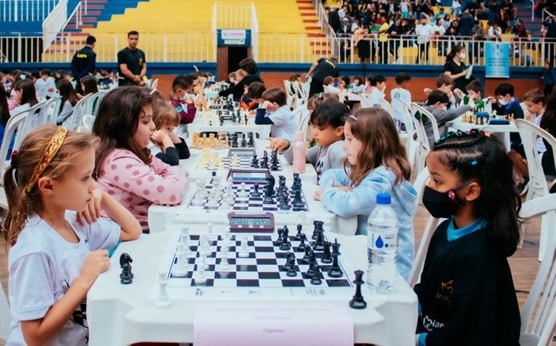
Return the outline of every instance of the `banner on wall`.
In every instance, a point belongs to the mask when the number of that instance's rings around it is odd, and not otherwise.
[[[251,30],[237,29],[218,29],[217,32],[218,36],[217,39],[217,43],[219,47],[224,46],[251,46]]]
[[[498,42],[485,42],[485,78],[510,78],[510,42]]]

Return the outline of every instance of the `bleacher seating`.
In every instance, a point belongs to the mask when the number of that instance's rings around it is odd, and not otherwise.
[[[168,61],[178,61],[183,52],[199,52],[198,61],[212,59],[215,47],[212,30],[214,0],[152,0],[148,1],[126,0],[121,7],[126,7],[122,14],[113,9],[110,16],[103,14],[114,5],[106,0],[97,0],[89,4],[105,3],[106,8],[98,18],[107,20],[100,20],[84,30],[97,37],[97,48],[103,51],[107,61],[113,61],[117,51],[127,45],[126,32],[137,29],[140,33],[140,48],[142,39],[162,44],[161,35],[162,33],[173,50],[167,53]],[[312,60],[316,48],[312,47],[308,40],[304,43],[289,38],[287,34],[305,34],[309,37],[325,37],[318,25],[314,7],[310,0],[291,0],[277,1],[253,0],[256,11],[259,33],[259,55],[274,50],[278,39],[284,52],[302,51],[305,59]],[[250,28],[250,15],[244,13],[239,16],[231,27],[222,21],[217,20],[216,27],[225,29]],[[180,44],[182,37],[195,35],[207,37],[212,39],[197,40],[195,44]],[[229,0],[218,3],[225,7],[238,7],[247,3],[243,0]],[[65,54],[52,47],[51,54]],[[285,57],[276,56],[277,61],[284,61]],[[231,16],[222,16],[228,23]],[[96,61],[103,62],[102,58],[98,56]],[[114,37],[119,41],[114,45]],[[147,52],[147,61],[149,61],[149,52]],[[82,35],[78,40],[85,40]]]

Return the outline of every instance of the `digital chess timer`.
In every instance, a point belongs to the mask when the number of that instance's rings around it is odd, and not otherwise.
[[[228,213],[228,217],[230,228],[230,232],[240,233],[241,232],[259,232],[270,233],[274,232],[275,226],[274,216],[272,213],[252,214],[241,214],[233,212]]]

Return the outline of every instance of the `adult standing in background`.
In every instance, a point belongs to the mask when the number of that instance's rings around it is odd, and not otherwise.
[[[119,86],[126,86],[133,85],[144,86],[147,69],[145,53],[140,49],[137,48],[137,44],[139,39],[139,33],[134,30],[128,33],[128,47],[125,48],[118,52],[117,58],[118,62],[119,82]]]
[[[78,93],[82,93],[80,82],[81,78],[89,74],[93,75],[96,67],[96,54],[93,50],[96,42],[96,38],[91,35],[86,38],[86,45],[75,53],[72,59],[71,66],[71,70],[74,77],[77,82],[76,85],[76,90]]]
[[[309,97],[313,95],[324,91],[323,84],[324,78],[328,76],[337,77],[339,76],[339,72],[336,65],[337,61],[337,57],[325,58],[323,57],[313,64],[309,70],[307,74],[307,78],[312,77],[310,86]]]
[[[239,68],[236,72],[236,78],[239,71],[241,76],[243,76],[235,85],[231,85],[230,87],[219,92],[218,95],[220,97],[227,97],[232,94],[234,100],[239,101],[241,97],[245,91],[245,86],[249,86],[252,82],[259,82],[263,83],[262,79],[257,75],[258,69],[257,64],[254,59],[250,58],[243,58],[239,63]]]

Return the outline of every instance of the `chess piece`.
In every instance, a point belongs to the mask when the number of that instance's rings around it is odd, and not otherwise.
[[[338,278],[343,276],[343,273],[339,265],[338,260],[338,255],[334,253],[332,254],[333,258],[333,262],[329,270],[328,275],[333,278]]]
[[[352,299],[349,303],[349,306],[354,309],[362,309],[366,308],[367,304],[364,299],[361,292],[361,286],[363,282],[362,278],[363,274],[363,271],[359,270],[355,270],[357,271],[354,271],[355,276],[355,280],[353,282],[356,286],[356,290],[354,295]]]
[[[207,276],[205,271],[206,269],[206,257],[202,255],[199,259],[197,266],[197,270],[194,275],[194,281],[195,285],[201,285],[205,284],[207,280]]]
[[[131,284],[132,282],[133,276],[131,264],[133,261],[131,257],[126,253],[122,253],[120,257],[120,266],[122,270],[120,277],[121,284]]]
[[[294,238],[294,240],[301,240],[301,235],[303,234],[302,232],[303,226],[302,224],[298,224],[296,225],[297,233]]]
[[[321,229],[319,229],[317,234],[317,238],[313,247],[314,250],[317,251],[323,251],[324,249],[324,231]]]
[[[274,171],[278,170],[278,162],[277,151],[273,151],[271,155],[271,162],[270,169]]]
[[[273,176],[269,175],[266,179],[265,192],[265,196],[263,200],[263,204],[274,204],[274,188],[275,180]]]
[[[306,239],[306,235],[302,233],[300,235],[300,243],[296,249],[294,250],[297,251],[301,252],[305,251],[305,250],[307,246],[305,243]]]
[[[326,241],[325,241],[323,245],[324,246],[323,253],[321,260],[321,262],[326,264],[331,263],[332,263],[332,256],[330,250],[330,242]]]
[[[243,235],[243,237],[241,239],[239,251],[238,253],[238,257],[243,258],[249,257],[249,252],[247,236],[245,235]]]
[[[314,269],[311,278],[310,283],[313,285],[320,285],[322,284],[320,268],[318,265],[314,265]]]
[[[340,250],[339,250],[341,245],[338,241],[336,237],[335,240],[333,244],[332,243],[333,254],[341,255]]]
[[[256,153],[254,153],[251,161],[250,167],[255,168],[259,168],[259,160]]]
[[[259,191],[259,186],[258,184],[254,184],[254,190],[251,197],[255,200],[260,200],[261,194]]]
[[[156,299],[156,305],[160,307],[166,307],[170,305],[170,299],[166,289],[167,283],[167,279],[166,272],[159,272],[158,274],[159,288],[159,292]]]
[[[171,272],[172,276],[179,277],[183,277],[187,275],[188,271],[188,267],[187,258],[185,255],[186,251],[185,249],[186,245],[185,244],[180,242],[178,245],[177,249],[176,254],[177,263],[174,264]]]

